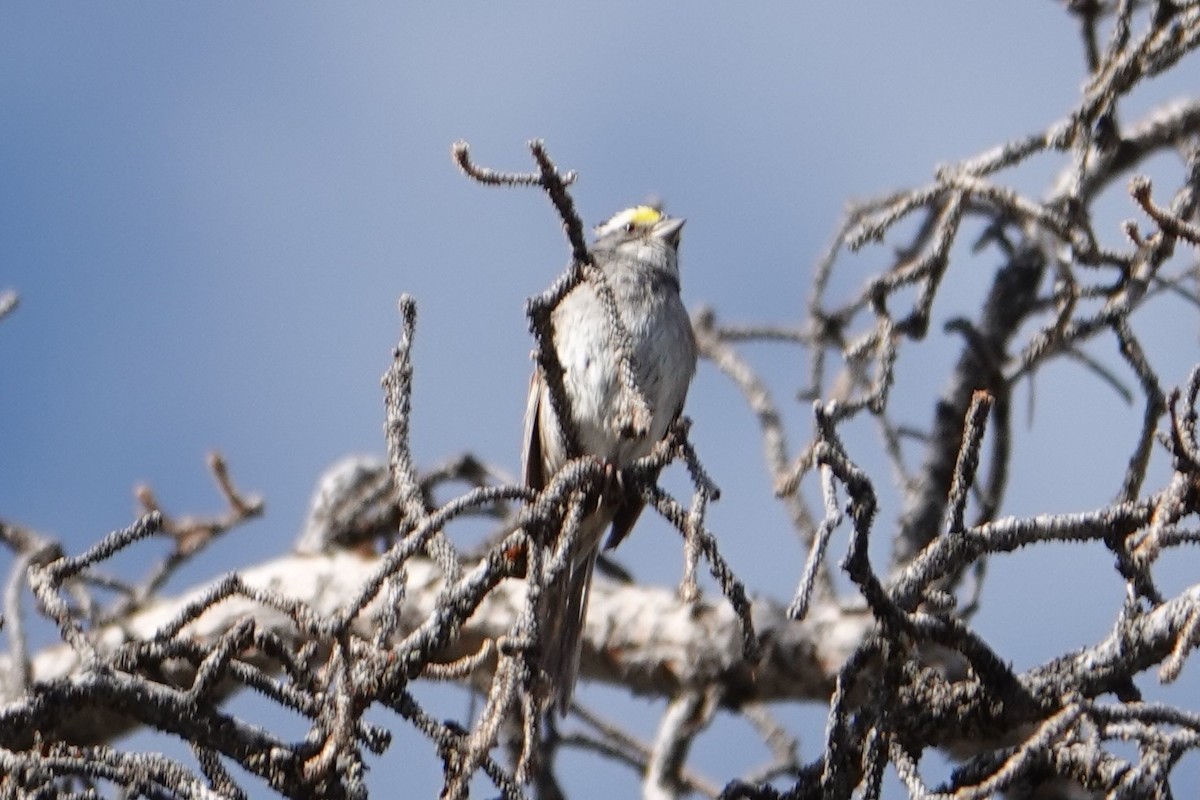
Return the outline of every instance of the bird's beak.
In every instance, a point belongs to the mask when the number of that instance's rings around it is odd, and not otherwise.
[[[680,243],[681,231],[686,221],[684,218],[666,218],[655,224],[651,232],[654,237],[665,241],[673,247],[677,249]]]

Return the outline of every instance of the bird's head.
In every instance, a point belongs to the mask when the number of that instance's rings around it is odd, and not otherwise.
[[[686,219],[668,217],[658,206],[639,205],[618,212],[595,228],[597,243],[652,239],[665,243],[676,251],[679,245],[681,234]]]
[[[631,259],[668,279],[672,284],[679,286],[678,250],[685,219],[668,217],[658,206],[640,205],[619,212],[595,228],[596,239],[593,251],[602,267],[607,269],[608,264],[627,263]]]

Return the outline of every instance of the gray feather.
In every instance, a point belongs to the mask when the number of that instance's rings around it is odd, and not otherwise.
[[[660,222],[653,231],[629,232],[615,226],[593,246],[593,256],[608,280],[622,323],[631,338],[636,381],[651,410],[649,435],[639,437],[624,436],[616,419],[620,386],[619,369],[609,315],[591,283],[578,284],[553,311],[554,344],[564,371],[564,388],[579,435],[578,447],[617,471],[649,453],[680,413],[696,364],[696,345],[688,316],[680,298],[676,249],[681,221]],[[538,611],[541,627],[542,667],[553,689],[555,705],[564,716],[569,707],[578,670],[592,576],[603,536],[611,524],[610,547],[630,532],[645,502],[618,481],[612,481],[589,504],[566,564],[553,582],[542,590]],[[526,485],[541,491],[568,458],[543,375],[535,368],[526,410],[522,471]]]

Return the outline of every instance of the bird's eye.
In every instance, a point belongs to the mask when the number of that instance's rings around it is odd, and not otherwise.
[[[635,224],[632,222],[627,222],[624,227],[625,233],[633,233],[636,228]]]

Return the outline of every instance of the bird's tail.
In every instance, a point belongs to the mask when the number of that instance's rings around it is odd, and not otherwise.
[[[543,657],[542,666],[549,683],[549,690],[560,715],[565,716],[569,709],[578,672],[584,626],[593,573],[598,552],[598,547],[589,547],[587,556],[581,563],[568,565],[543,592],[541,602],[544,611],[541,617],[543,624],[541,632]]]

